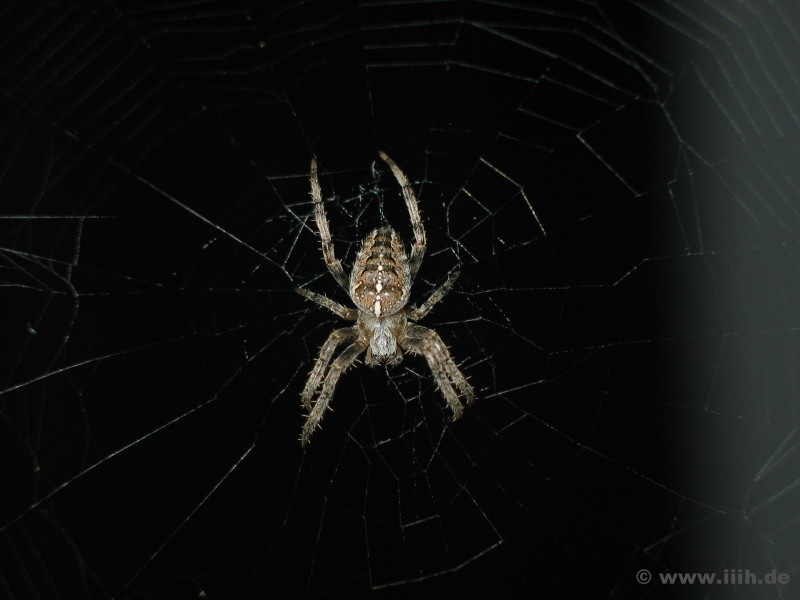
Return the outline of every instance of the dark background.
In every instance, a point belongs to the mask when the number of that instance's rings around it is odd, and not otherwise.
[[[11,2],[0,20],[0,235],[3,367],[0,394],[3,508],[0,512],[0,597],[17,598],[485,597],[598,598],[797,598],[800,557],[798,386],[800,71],[797,10],[791,3],[665,2],[376,2],[179,2]],[[423,360],[411,357],[392,369],[357,367],[341,379],[324,424],[305,453],[297,441],[302,420],[298,397],[316,351],[338,320],[291,292],[299,284],[347,302],[324,268],[308,195],[308,159],[317,155],[337,252],[348,267],[361,239],[385,217],[410,240],[410,226],[397,186],[376,158],[385,149],[414,181],[430,243],[413,295],[422,299],[457,265],[463,270],[457,287],[424,322],[440,332],[479,396],[457,424],[446,423],[447,411]],[[727,569],[788,573],[790,585],[661,585],[659,573],[723,572]],[[636,581],[641,568],[651,571],[651,583]]]

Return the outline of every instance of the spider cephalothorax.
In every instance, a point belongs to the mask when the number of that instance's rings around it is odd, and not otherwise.
[[[365,362],[370,365],[386,362],[395,363],[402,360],[402,351],[424,355],[452,413],[452,420],[458,419],[463,411],[459,393],[469,402],[474,398],[474,390],[455,364],[446,346],[435,331],[410,322],[421,320],[449,291],[460,273],[454,270],[420,307],[407,307],[413,281],[421,264],[426,245],[425,234],[413,189],[404,173],[385,153],[379,152],[380,157],[389,167],[401,187],[411,221],[414,237],[409,258],[399,235],[390,227],[386,226],[375,229],[366,237],[358,253],[348,281],[340,261],[335,256],[330,231],[324,209],[315,158],[311,162],[311,193],[315,210],[315,221],[321,237],[323,255],[328,269],[342,288],[346,291],[357,308],[348,308],[322,295],[300,288],[299,293],[344,319],[357,322],[354,326],[334,330],[323,345],[301,395],[302,403],[308,414],[300,439],[303,445],[307,444],[313,431],[319,424],[330,401],[339,377],[366,350]],[[338,357],[331,362],[335,350],[344,343],[348,344]],[[319,394],[312,407],[311,401],[319,389]]]

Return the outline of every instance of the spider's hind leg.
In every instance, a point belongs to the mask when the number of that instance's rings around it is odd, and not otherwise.
[[[408,210],[414,236],[414,241],[412,244],[410,260],[410,276],[412,280],[415,278],[423,259],[426,248],[426,235],[419,210],[418,206],[418,202],[412,186],[406,175],[390,157],[384,151],[379,151],[380,158],[388,165],[400,187]]]
[[[346,291],[348,291],[348,281],[343,269],[341,262],[336,258],[329,226],[324,207],[320,182],[318,176],[318,168],[316,158],[311,158],[310,192],[314,204],[315,218],[315,222],[320,235],[323,255],[327,268],[340,286]]]

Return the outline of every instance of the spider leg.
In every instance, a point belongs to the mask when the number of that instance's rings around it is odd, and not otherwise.
[[[423,319],[432,309],[449,292],[460,275],[460,271],[457,270],[450,273],[446,281],[440,286],[434,290],[430,296],[419,308],[414,307],[410,307],[408,315],[411,320],[416,321]]]
[[[414,354],[422,354],[426,359],[437,383],[437,385],[445,399],[452,413],[451,421],[457,421],[463,412],[463,408],[456,392],[448,379],[443,366],[438,356],[423,340],[415,339],[408,339],[402,344],[405,350]]]
[[[348,308],[337,302],[322,295],[303,288],[295,288],[295,291],[309,300],[329,310],[336,315],[345,320],[356,320],[358,312],[356,308]]]
[[[458,420],[463,411],[463,407],[455,390],[463,395],[467,404],[474,399],[474,390],[454,362],[446,346],[438,334],[434,330],[417,325],[409,328],[407,336],[401,343],[403,349],[415,354],[422,354],[426,359],[440,389],[452,413],[452,421]]]
[[[409,214],[415,240],[412,245],[410,259],[410,279],[413,280],[417,273],[422,262],[426,247],[426,236],[418,207],[418,202],[410,182],[405,174],[389,156],[384,151],[379,151],[380,158],[388,165],[401,188]]]
[[[329,271],[344,290],[348,292],[348,282],[343,270],[342,264],[335,256],[331,235],[323,203],[321,188],[318,176],[318,172],[316,158],[311,158],[311,173],[310,177],[311,187],[311,196],[313,200],[315,212],[315,222],[321,237],[323,255],[327,267]]]
[[[302,446],[306,446],[313,432],[319,425],[327,408],[339,379],[342,373],[353,364],[358,357],[366,349],[366,344],[359,342],[354,342],[345,349],[333,362],[323,383],[321,392],[309,413],[301,431],[300,441]]]
[[[312,410],[311,399],[322,381],[323,376],[334,353],[341,344],[348,342],[353,342],[358,336],[358,332],[352,327],[347,327],[332,331],[323,345],[316,360],[307,380],[301,395],[302,405],[308,411]]]

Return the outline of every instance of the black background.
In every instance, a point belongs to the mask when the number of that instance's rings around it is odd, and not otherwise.
[[[1,18],[0,174],[4,367],[0,401],[3,492],[0,595],[11,598],[443,597],[648,598],[796,598],[800,547],[798,503],[798,189],[798,14],[783,3],[534,3],[178,2],[16,2]],[[348,266],[361,239],[384,216],[410,240],[410,226],[396,186],[375,158],[385,149],[415,183],[430,243],[413,297],[420,300],[456,266],[463,268],[457,287],[425,321],[442,335],[479,395],[460,422],[451,425],[425,363],[413,357],[388,370],[358,367],[341,379],[324,424],[304,453],[297,440],[302,419],[298,396],[318,347],[338,321],[291,292],[298,284],[346,301],[324,269],[308,197],[308,159],[317,155],[337,252]],[[723,572],[727,569],[789,573],[791,585],[661,585],[658,573]],[[636,582],[640,568],[652,572],[652,583]]]

